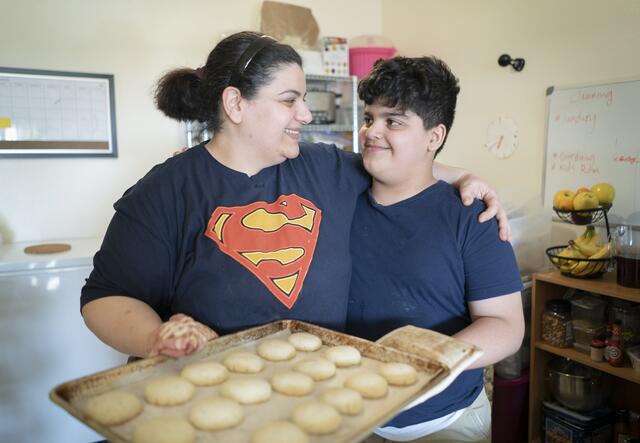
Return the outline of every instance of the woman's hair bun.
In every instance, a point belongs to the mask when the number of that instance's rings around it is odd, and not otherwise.
[[[162,77],[158,82],[155,95],[155,103],[158,109],[162,111],[166,116],[179,120],[206,120],[206,116],[199,115],[201,111],[200,85],[203,73],[196,69],[186,68],[181,68],[169,72]]]

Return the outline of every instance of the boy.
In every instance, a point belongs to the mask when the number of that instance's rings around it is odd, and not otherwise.
[[[437,331],[478,346],[485,351],[483,357],[460,376],[442,393],[394,418],[365,441],[490,441],[490,407],[483,389],[482,368],[514,353],[521,344],[524,328],[520,294],[522,286],[511,244],[499,241],[496,221],[480,224],[476,220],[483,207],[481,201],[465,208],[453,187],[434,178],[432,171],[433,159],[441,151],[454,119],[457,95],[459,91],[458,81],[443,62],[433,57],[409,58],[397,57],[389,60],[377,62],[371,74],[360,82],[358,92],[365,105],[364,123],[359,134],[365,168],[373,177],[371,189],[360,196],[352,229],[351,246],[353,270],[349,304],[348,332],[374,340],[399,327],[409,324]]]

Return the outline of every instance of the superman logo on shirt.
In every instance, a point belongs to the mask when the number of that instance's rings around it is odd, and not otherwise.
[[[295,304],[313,259],[323,212],[311,202],[296,195],[282,195],[274,203],[255,202],[245,206],[229,207],[219,207],[214,210],[206,228],[205,235],[214,241],[222,251],[246,268],[264,284],[273,296],[289,309]]]

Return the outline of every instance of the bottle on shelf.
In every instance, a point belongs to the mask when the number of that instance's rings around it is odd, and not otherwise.
[[[620,367],[624,366],[624,353],[622,337],[622,328],[621,323],[616,322],[611,325],[611,335],[607,341],[607,351],[606,349],[607,360],[610,365],[616,367]]]

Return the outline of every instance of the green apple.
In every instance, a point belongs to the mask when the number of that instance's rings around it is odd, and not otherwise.
[[[599,207],[599,202],[596,196],[590,192],[583,192],[578,195],[576,195],[573,202],[574,210],[578,210],[595,209]],[[570,217],[574,223],[580,225],[590,224],[594,216],[592,212],[573,212]]]
[[[572,190],[567,189],[563,189],[555,193],[553,200],[553,208],[564,211],[570,211],[574,209],[573,203],[575,196]]]
[[[591,191],[598,199],[599,203],[603,205],[610,204],[612,203],[615,197],[615,188],[611,185],[607,183],[599,183],[592,186]]]
[[[576,196],[573,200],[573,209],[577,210],[588,209],[594,209],[600,206],[600,201],[593,192],[582,192]]]
[[[576,195],[573,201],[573,206],[575,210],[593,209],[598,208],[600,203],[599,200],[594,193],[590,192],[583,192],[577,195]]]

